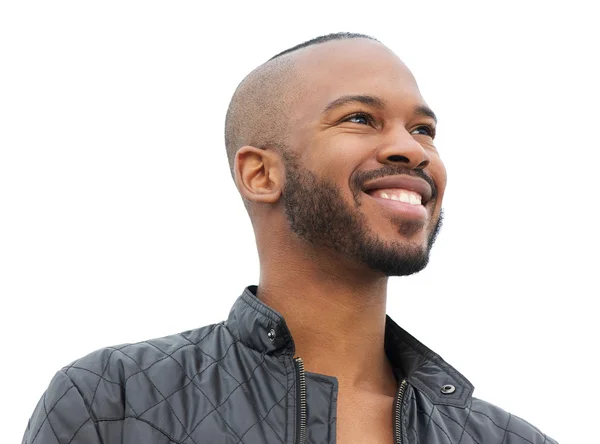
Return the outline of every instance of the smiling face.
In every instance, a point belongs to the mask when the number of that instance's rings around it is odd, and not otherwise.
[[[434,145],[436,119],[421,96],[412,74],[394,54],[378,43],[362,39],[326,43],[303,50],[296,58],[296,69],[302,73],[302,95],[295,103],[287,127],[288,154],[284,156],[286,178],[282,196],[291,230],[301,238],[316,246],[329,248],[349,259],[358,261],[388,276],[412,274],[421,270],[428,262],[429,252],[441,225],[441,203],[446,184],[446,171]]]
[[[285,70],[269,64],[263,65],[242,84],[229,119],[229,148],[245,145],[235,153],[235,177],[240,191],[250,206],[251,218],[258,228],[259,252],[269,244],[281,255],[281,244],[272,244],[272,235],[279,231],[279,223],[312,250],[311,257],[316,258],[325,248],[336,263],[365,266],[386,276],[413,274],[426,266],[431,248],[441,224],[441,205],[446,183],[446,172],[434,144],[436,118],[422,97],[410,71],[388,48],[371,40],[356,38],[313,45],[275,59]]]

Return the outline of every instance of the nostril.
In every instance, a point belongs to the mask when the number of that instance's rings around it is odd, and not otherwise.
[[[424,169],[429,165],[430,161],[428,160],[424,160],[415,168],[418,169]]]
[[[409,159],[407,157],[399,155],[393,155],[388,157],[388,160],[395,162],[398,162],[409,163]]]

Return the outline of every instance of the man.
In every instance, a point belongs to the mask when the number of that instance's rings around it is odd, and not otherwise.
[[[254,227],[261,267],[259,285],[247,287],[235,303],[226,321],[169,337],[99,350],[58,371],[37,407],[25,432],[24,443],[146,443],[387,443],[538,444],[555,442],[526,422],[490,404],[472,397],[473,387],[464,376],[386,317],[387,277],[410,275],[424,268],[441,223],[446,170],[434,145],[436,118],[420,94],[412,74],[394,53],[377,41],[364,35],[343,33],[320,37],[281,53],[249,74],[236,89],[227,114],[225,136],[231,171]]]

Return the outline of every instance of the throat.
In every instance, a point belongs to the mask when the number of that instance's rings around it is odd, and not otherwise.
[[[273,286],[266,285],[261,278],[256,296],[283,316],[294,341],[297,357],[302,358],[306,371],[336,377],[357,388],[364,387],[371,391],[386,392],[394,376],[385,352],[386,306],[386,295],[387,279],[382,279],[368,287],[359,288],[338,283],[334,278],[327,281],[304,279],[289,279],[279,285]]]
[[[336,350],[336,346],[328,344],[317,350],[304,348],[305,353],[301,354],[303,348],[299,349],[297,355],[303,359],[306,371],[319,374],[336,377],[339,384],[340,390],[344,389],[352,392],[382,396],[389,396],[393,397],[397,389],[398,382],[396,378],[391,364],[385,354],[383,342],[380,347],[376,346],[360,349],[359,348]]]

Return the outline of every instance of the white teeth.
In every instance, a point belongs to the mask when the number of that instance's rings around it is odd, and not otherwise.
[[[401,189],[389,189],[388,192],[381,191],[377,190],[372,194],[378,197],[411,204],[412,205],[421,205],[422,201],[422,196],[415,192],[407,190]]]

